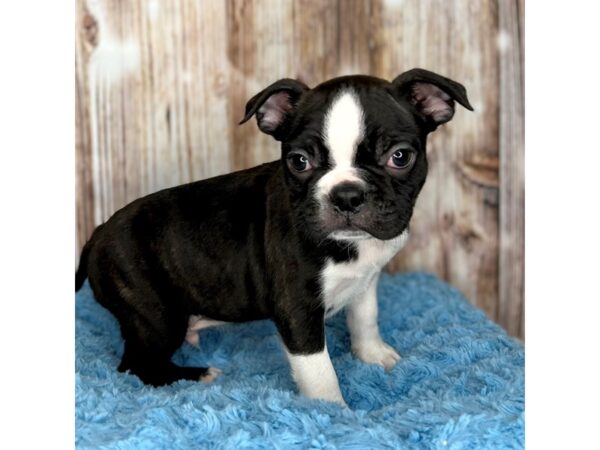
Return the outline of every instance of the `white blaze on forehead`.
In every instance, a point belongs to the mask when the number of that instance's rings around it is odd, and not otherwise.
[[[356,152],[356,147],[363,138],[364,130],[364,122],[363,111],[359,101],[355,94],[350,91],[345,91],[338,95],[332,104],[325,118],[323,134],[326,146],[330,149],[331,163],[336,167],[348,167],[352,165]]]
[[[323,197],[328,195],[332,188],[336,185],[346,181],[363,183],[363,180],[359,177],[358,172],[353,166],[358,144],[364,139],[364,114],[358,97],[352,91],[343,91],[334,100],[325,118],[322,132],[325,144],[329,151],[329,157],[332,169],[317,182],[317,197]]]

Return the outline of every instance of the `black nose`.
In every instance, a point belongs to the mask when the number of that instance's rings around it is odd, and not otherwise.
[[[333,188],[330,194],[331,201],[336,208],[343,212],[349,212],[354,213],[358,211],[364,202],[365,198],[364,192],[360,186],[352,183],[343,183]]]

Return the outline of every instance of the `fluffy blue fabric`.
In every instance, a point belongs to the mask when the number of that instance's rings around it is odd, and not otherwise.
[[[345,409],[326,402],[304,399],[297,394],[274,325],[268,321],[226,325],[200,332],[200,350],[186,344],[173,356],[176,364],[220,367],[224,374],[211,385],[182,381],[170,386],[154,388],[143,385],[136,376],[116,372],[123,346],[116,319],[94,301],[88,283],[76,296],[76,444],[78,448],[165,449],[210,448],[288,449],[293,448],[334,449],[490,449],[523,448],[524,442],[524,348],[468,303],[458,291],[429,274],[413,273],[392,276],[383,273],[379,284],[380,326],[382,335],[404,358],[388,373],[378,366],[364,364],[351,354],[344,314],[340,313],[327,322],[327,341],[343,394],[351,409]]]

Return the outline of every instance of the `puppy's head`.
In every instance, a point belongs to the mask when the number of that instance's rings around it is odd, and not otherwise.
[[[463,85],[424,69],[414,69],[400,75],[392,82],[365,76],[349,76],[332,79],[312,89],[297,80],[285,79],[275,82],[248,101],[242,124],[255,114],[259,129],[281,142],[285,176],[295,213],[308,232],[316,239],[358,240],[373,237],[384,240],[398,236],[407,228],[416,199],[424,183],[427,171],[426,136],[454,116],[456,102],[471,110]]]

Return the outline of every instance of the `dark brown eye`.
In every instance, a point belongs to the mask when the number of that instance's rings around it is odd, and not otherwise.
[[[385,165],[394,169],[406,169],[410,167],[414,163],[415,157],[415,152],[409,149],[399,149],[392,153],[392,154]]]
[[[288,156],[287,160],[290,167],[297,172],[304,172],[313,169],[309,159],[305,154],[296,153]]]

